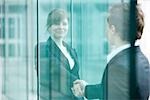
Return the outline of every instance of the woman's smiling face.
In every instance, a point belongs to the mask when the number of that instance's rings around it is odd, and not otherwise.
[[[56,39],[62,39],[67,35],[68,29],[68,19],[66,18],[64,19],[59,22],[52,25],[50,25],[52,26],[48,28],[50,29],[48,29],[50,32],[51,36],[55,38]]]

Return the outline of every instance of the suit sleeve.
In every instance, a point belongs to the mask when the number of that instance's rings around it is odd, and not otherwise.
[[[102,84],[98,84],[96,85],[87,85],[85,88],[85,97],[88,99],[99,99],[97,98],[102,99],[103,99],[103,85]]]
[[[140,94],[143,100],[149,99],[148,98],[148,97],[150,94],[149,86],[150,78],[149,79],[150,73],[150,67],[147,59],[143,56],[143,58],[141,57],[143,55],[139,55],[141,56],[139,58],[141,58],[137,60],[137,65],[138,79],[137,78]]]

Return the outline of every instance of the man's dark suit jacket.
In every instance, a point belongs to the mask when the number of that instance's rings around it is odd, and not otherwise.
[[[129,100],[129,75],[130,63],[129,58],[131,47],[129,48],[124,50],[120,52],[110,60],[110,61],[107,65],[103,75],[102,81],[100,84],[94,85],[87,85],[85,88],[85,96],[90,99],[94,99],[97,98],[107,100]],[[136,54],[135,58],[136,64],[135,63],[136,71],[137,83],[135,84],[136,90],[136,92],[132,100],[148,100],[149,92],[149,71],[150,73],[149,67],[150,69],[148,61],[141,51],[139,47],[135,45],[134,49]]]
[[[74,59],[75,63],[73,69],[70,69],[70,67],[69,63],[67,59],[61,51],[57,46],[54,41],[50,37],[47,41],[39,44],[39,57],[38,55],[39,61],[35,63],[38,63],[38,69],[39,83],[40,91],[39,89],[40,100],[79,100],[73,96],[71,89],[74,80],[79,79],[79,67],[75,50],[70,47],[66,44],[64,43],[72,58]],[[36,47],[36,52],[37,50],[37,45]],[[37,60],[37,56],[36,54],[36,58]]]

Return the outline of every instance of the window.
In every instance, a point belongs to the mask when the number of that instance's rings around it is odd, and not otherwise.
[[[0,57],[4,57],[5,55],[5,45],[4,44],[0,44],[0,49],[1,53],[0,51]]]
[[[0,40],[2,38],[3,40],[5,36],[4,31],[4,19],[1,15],[0,18]]]
[[[8,28],[9,26],[8,30],[9,28],[8,34],[9,32],[9,36],[8,36],[10,39],[15,38],[15,19],[13,18],[9,18],[8,21]]]
[[[11,44],[9,44],[8,47],[9,51],[8,56],[10,57],[14,57],[16,55],[15,52],[15,45]]]

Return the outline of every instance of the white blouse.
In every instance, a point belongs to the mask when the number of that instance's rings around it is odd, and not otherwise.
[[[67,50],[66,47],[62,47],[64,48],[60,48],[62,52],[68,60],[70,67],[70,69],[73,69],[75,63],[73,58],[72,58],[70,54]]]
[[[69,52],[67,50],[65,46],[59,44],[61,43],[59,42],[54,38],[52,37],[51,37],[53,41],[54,39],[54,41],[59,48],[67,59],[69,63],[70,67],[70,69],[74,69],[73,68],[75,64],[74,60],[71,56]]]

